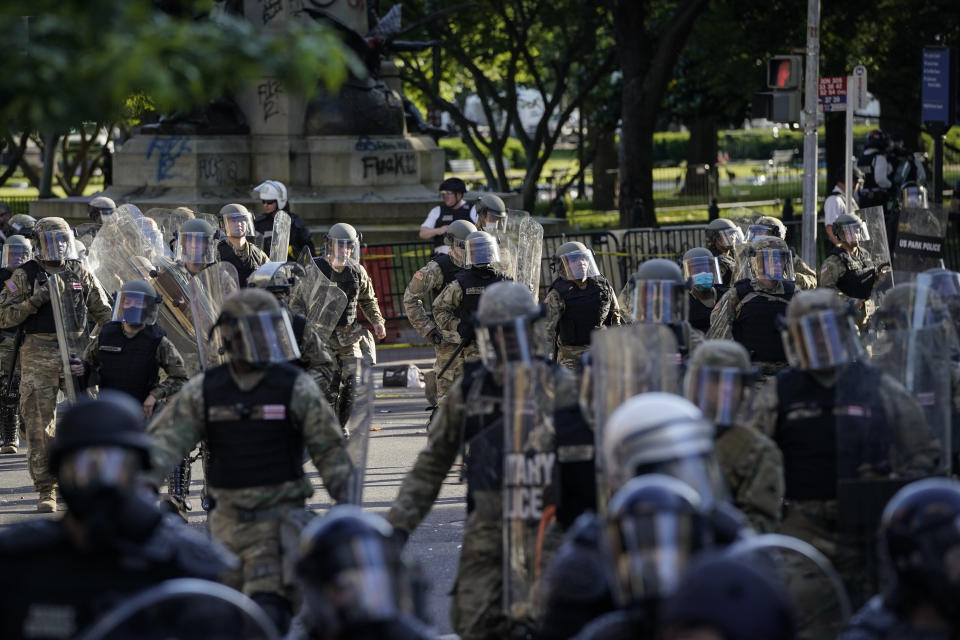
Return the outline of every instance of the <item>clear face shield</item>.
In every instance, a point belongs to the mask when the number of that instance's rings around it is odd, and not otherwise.
[[[117,446],[94,446],[82,448],[64,455],[58,474],[58,482],[67,492],[88,491],[104,488],[114,488],[125,489],[135,484],[137,477],[143,466],[142,453],[129,448]]]
[[[764,249],[755,251],[751,258],[751,266],[754,277],[762,280],[777,281],[786,281],[793,282],[795,278],[792,253],[788,250],[778,249]]]
[[[782,339],[789,364],[795,368],[807,371],[825,371],[853,361],[861,355],[863,350],[857,330],[850,315],[832,310],[824,310],[803,316],[797,320],[788,322],[782,332]]]
[[[635,282],[632,303],[632,315],[638,323],[668,324],[677,324],[686,321],[688,312],[688,293],[684,283],[662,280],[643,280]]]
[[[731,250],[739,244],[744,243],[744,237],[740,228],[725,228],[715,231],[716,235],[715,243],[718,248]]]
[[[489,211],[482,216],[478,216],[478,221],[483,224],[478,224],[479,230],[494,234],[500,232],[505,232],[507,227],[507,215],[498,215],[494,212]]]
[[[559,257],[563,270],[563,275],[567,280],[576,281],[582,281],[592,277],[598,277],[600,274],[596,264],[593,252],[589,251],[575,251],[564,254]]]
[[[224,232],[227,237],[234,238],[247,237],[255,235],[254,226],[252,215],[248,212],[232,211],[221,215],[221,219]]]
[[[182,232],[178,234],[176,260],[183,264],[193,264],[206,265],[216,263],[216,247],[212,236],[201,232]]]
[[[491,238],[474,238],[465,242],[464,259],[464,266],[468,268],[473,267],[491,265],[499,263],[500,259],[499,247],[495,239]]]
[[[682,265],[684,277],[690,284],[693,289],[704,291],[711,289],[714,285],[722,282],[719,266],[719,262],[716,257],[699,256],[684,260]]]
[[[763,224],[753,224],[748,227],[748,231],[746,239],[746,242],[752,242],[761,237],[768,236],[774,236],[779,237],[779,232],[774,226]]]
[[[73,233],[69,231],[56,230],[39,233],[35,237],[37,244],[37,259],[50,262],[58,262],[69,259],[77,259],[78,257]]]
[[[736,367],[722,367],[699,365],[690,365],[686,373],[684,384],[684,396],[702,410],[704,418],[719,426],[733,425],[735,417],[744,397],[745,390],[748,386],[748,374]]]
[[[491,371],[497,366],[512,362],[530,363],[534,357],[533,342],[532,319],[528,317],[519,317],[508,323],[490,326],[483,326],[476,322],[476,340],[482,363]]]
[[[162,232],[154,219],[147,217],[141,217],[138,221],[145,243],[144,252],[146,256],[151,257],[155,255],[163,255],[167,252]]]
[[[156,323],[159,309],[159,299],[138,291],[119,291],[116,297],[111,318],[112,321],[120,321],[132,325],[152,325]]]
[[[727,485],[713,452],[707,452],[698,454],[691,452],[691,454],[639,466],[633,470],[635,476],[653,473],[668,475],[683,481],[697,492],[705,504],[713,504],[728,499],[728,492]]]
[[[858,246],[860,242],[870,241],[870,235],[865,223],[860,222],[858,223],[852,223],[841,225],[839,231],[839,239],[843,242],[851,246]]]
[[[928,208],[927,193],[923,187],[915,185],[909,185],[902,188],[900,194],[901,203],[903,208],[922,209]]]
[[[13,270],[32,259],[32,250],[30,246],[25,244],[19,244],[5,243],[2,249],[2,257],[0,257],[0,268],[4,268]]]
[[[326,241],[326,257],[331,264],[337,266],[343,266],[350,262],[359,263],[360,257],[359,244],[356,240],[348,239],[337,239],[328,237]]]
[[[232,321],[232,331],[227,331],[223,337],[229,344],[230,353],[234,358],[254,364],[282,363],[297,359],[301,356],[287,311],[283,308],[245,315]],[[225,332],[222,324],[220,330]]]

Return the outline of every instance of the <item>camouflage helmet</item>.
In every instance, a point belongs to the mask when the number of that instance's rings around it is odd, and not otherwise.
[[[255,235],[253,215],[244,205],[236,203],[230,203],[221,208],[219,212],[220,224],[226,236],[235,238]]]
[[[289,361],[299,358],[300,354],[289,316],[272,293],[258,288],[244,288],[229,296],[223,303],[221,312],[214,327],[219,327],[225,348],[232,359],[258,365]]]
[[[745,371],[751,368],[750,356],[746,348],[740,343],[733,340],[719,339],[704,340],[693,352],[689,361],[689,365],[738,368]]]
[[[38,220],[34,228],[35,232],[38,234],[54,231],[70,231],[70,226],[62,217],[45,217]]]
[[[34,229],[37,246],[36,258],[42,261],[59,262],[65,259],[76,259],[77,255],[74,234],[66,221],[59,217],[47,217],[39,219]],[[67,247],[62,247],[65,242]]]
[[[478,216],[482,215],[500,218],[507,216],[507,209],[502,199],[497,195],[490,193],[482,193],[479,197],[476,203],[476,211]]]
[[[31,237],[37,221],[34,217],[26,214],[16,214],[10,218],[8,223],[15,232],[25,237]]]
[[[326,237],[327,239],[336,240],[343,240],[355,242],[359,242],[361,238],[360,234],[357,231],[352,225],[345,223],[335,223],[328,231]]]
[[[176,212],[181,216],[188,219],[192,219],[196,217],[195,212],[191,209],[185,206],[179,206],[172,210]]]
[[[7,238],[0,252],[0,268],[13,269],[18,267],[31,259],[33,253],[32,244],[28,239],[21,235],[12,235]]]
[[[739,227],[731,220],[724,218],[718,218],[708,223],[707,227],[708,233],[715,232],[725,229],[739,229]]]
[[[829,310],[841,313],[846,312],[846,306],[842,298],[832,289],[819,288],[811,290],[798,290],[788,304],[786,318],[787,322],[794,322],[806,315]]]
[[[98,216],[105,214],[112,214],[117,207],[114,201],[110,198],[103,196],[99,196],[91,199],[88,205],[88,211],[90,218],[96,220]]]
[[[831,371],[860,357],[863,351],[858,332],[854,324],[851,310],[834,289],[798,290],[788,304],[785,321],[781,334],[782,341],[788,362],[793,368],[806,371]]]
[[[238,213],[246,215],[250,215],[250,211],[244,205],[237,203],[232,203],[225,205],[220,209],[219,214],[221,216],[230,213]]]
[[[790,251],[789,247],[784,240],[776,236],[762,236],[759,237],[751,243],[751,254],[756,254],[756,252],[766,250],[777,250]]]
[[[476,316],[477,324],[487,326],[508,323],[518,318],[531,317],[539,314],[540,308],[529,289],[523,285],[512,281],[500,281],[485,288],[479,299]]]
[[[854,213],[850,212],[846,212],[839,215],[834,221],[831,226],[835,237],[844,242],[853,244],[863,240],[869,240],[869,235],[861,218]]]
[[[769,227],[776,232],[776,233],[781,239],[785,239],[786,235],[786,227],[780,219],[770,216],[762,216],[758,218],[754,224]]]
[[[454,245],[462,246],[469,234],[477,231],[477,227],[471,222],[467,220],[456,220],[449,225],[447,230],[444,235],[444,240],[445,244],[453,246]]]

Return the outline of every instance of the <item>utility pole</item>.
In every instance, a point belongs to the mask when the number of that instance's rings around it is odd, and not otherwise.
[[[818,97],[819,55],[819,0],[808,0],[804,110],[804,143],[803,152],[804,176],[802,192],[803,199],[802,222],[802,258],[807,264],[816,268],[817,200],[818,157],[817,111]]]

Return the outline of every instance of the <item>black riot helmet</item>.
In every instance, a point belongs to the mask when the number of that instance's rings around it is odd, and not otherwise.
[[[133,280],[125,283],[117,294],[111,318],[112,321],[121,321],[135,326],[144,325],[152,325],[156,323],[162,297],[157,292],[153,285],[144,280]]]
[[[467,191],[465,183],[462,179],[453,177],[446,179],[440,183],[439,190],[441,192],[447,191],[455,193],[462,197]]]
[[[934,605],[941,615],[955,623],[960,620],[960,608],[956,605],[960,597],[960,483],[946,478],[928,478],[911,483],[898,491],[885,507],[880,524],[881,552],[894,579],[891,597],[896,601],[916,603],[924,602]]]
[[[212,330],[220,330],[225,350],[233,360],[256,366],[265,366],[271,363],[279,363],[299,359],[300,353],[288,313],[270,292],[248,287],[233,294],[224,301],[221,312]]]

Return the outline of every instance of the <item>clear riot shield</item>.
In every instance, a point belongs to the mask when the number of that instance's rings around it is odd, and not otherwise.
[[[353,469],[349,477],[345,502],[362,506],[363,489],[369,440],[369,429],[372,418],[375,391],[372,383],[373,366],[366,358],[358,360],[353,385],[353,403],[346,427],[349,437],[346,448],[352,464]]]
[[[189,282],[189,303],[200,367],[206,369],[223,363],[224,356],[222,339],[218,332],[211,332],[220,314],[224,300],[239,289],[236,267],[228,263],[217,263],[209,266],[193,276]]]
[[[269,249],[270,261],[279,262],[286,262],[288,259],[288,255],[290,244],[291,220],[290,216],[284,211],[277,211],[274,216],[272,234],[272,238]]]
[[[291,290],[290,305],[291,311],[304,315],[312,322],[323,341],[328,340],[348,304],[346,294],[322,273],[312,257],[305,253],[299,262],[305,273],[296,283]]]
[[[948,211],[941,206],[933,205],[935,208],[926,209],[906,207],[900,210],[893,252],[893,269],[895,282],[900,283],[914,280],[917,274],[927,269],[942,267],[943,246],[948,224]]]
[[[504,612],[511,621],[529,627],[538,617],[538,597],[536,591],[541,573],[546,566],[552,549],[546,548],[552,536],[544,535],[555,516],[556,443],[553,419],[555,402],[554,374],[548,363],[535,361],[531,363],[509,363],[504,370],[503,439],[502,454],[503,600]]]
[[[866,227],[868,238],[860,240],[859,247],[871,260],[874,266],[891,265],[891,260],[886,230],[886,225],[883,207],[877,206],[858,210],[857,213]],[[872,297],[877,306],[881,304],[884,293],[895,285],[893,269],[886,271],[877,281],[873,289]]]
[[[81,640],[126,640],[132,638],[143,640],[161,640],[195,638],[209,640],[275,640],[280,638],[273,623],[263,609],[247,596],[225,585],[201,579],[184,578],[168,580],[137,593],[106,614],[77,637]]]
[[[194,329],[189,304],[189,283],[192,276],[185,268],[169,258],[163,257],[158,259],[154,269],[151,273],[151,282],[162,299],[162,304],[159,321],[164,331],[182,334],[192,343],[194,339]]]
[[[71,404],[75,403],[80,392],[78,380],[73,376],[70,367],[71,360],[80,359],[90,339],[88,328],[88,315],[82,282],[79,276],[67,268],[58,273],[50,275],[47,284],[50,294],[50,302],[54,319],[67,398]]]
[[[738,559],[763,572],[770,578],[784,586],[792,602],[799,638],[824,639],[835,639],[851,615],[851,604],[842,580],[828,559],[812,545],[793,537],[777,534],[764,534],[749,537],[727,548],[725,555]]]
[[[106,217],[98,233],[88,248],[88,266],[92,273],[101,283],[108,294],[113,294],[120,289],[125,282],[149,277],[150,266],[153,256],[140,222],[142,215],[136,207],[127,204],[119,206],[112,215]]]
[[[602,511],[611,495],[607,486],[602,444],[605,424],[612,413],[628,399],[641,393],[659,391],[680,394],[680,357],[677,338],[668,325],[643,323],[610,328],[592,333],[590,355],[591,360],[592,412],[595,420],[594,425],[598,498],[598,506]]]
[[[495,230],[501,255],[500,270],[514,280],[528,287],[536,297],[539,292],[539,287],[543,241],[543,226],[524,211],[510,210],[503,228],[499,227]]]
[[[186,220],[193,219],[193,215],[179,209],[153,208],[146,211],[144,215],[155,220],[161,232],[164,243],[167,247],[172,249],[174,240],[180,227]],[[217,228],[217,223],[213,228]]]

